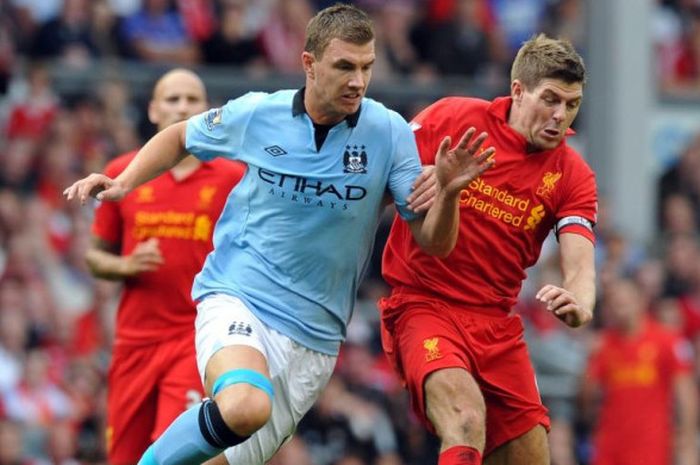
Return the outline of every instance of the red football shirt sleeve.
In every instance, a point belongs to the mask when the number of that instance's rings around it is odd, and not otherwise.
[[[122,231],[122,218],[120,212],[120,206],[119,202],[100,202],[97,206],[94,212],[94,217],[92,225],[92,233],[102,240],[114,244],[120,244]],[[119,172],[112,163],[105,168],[105,174],[113,179]]]
[[[557,212],[557,218],[556,230],[557,236],[562,233],[572,233],[581,235],[595,243],[593,228],[597,220],[597,193],[594,173],[581,159],[580,163],[572,164],[571,169],[566,181],[567,182],[561,205]],[[578,156],[572,153],[568,156]]]

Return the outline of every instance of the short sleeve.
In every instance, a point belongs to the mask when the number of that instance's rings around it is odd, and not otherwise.
[[[443,116],[450,113],[454,110],[451,104],[452,98],[444,98],[426,108],[422,111],[411,121],[410,126],[414,133],[417,146],[421,162],[426,165],[431,165],[435,163],[435,157],[442,138],[448,135],[452,135],[452,126],[450,123],[451,119]]]
[[[187,122],[185,146],[187,151],[201,160],[208,161],[216,157],[224,157],[230,159],[238,159],[241,146],[246,129],[257,103],[266,94],[258,93],[250,93],[226,103],[223,107],[210,109],[206,112],[191,117]]]
[[[392,144],[394,148],[393,161],[389,178],[389,188],[394,200],[395,205],[401,217],[407,221],[414,220],[420,216],[407,208],[407,203],[406,198],[410,195],[413,184],[422,170],[413,133],[405,121],[398,114],[392,113],[392,124],[395,136]]]

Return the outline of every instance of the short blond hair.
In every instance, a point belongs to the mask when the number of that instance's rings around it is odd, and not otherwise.
[[[319,60],[331,40],[335,38],[357,45],[363,45],[374,39],[374,32],[372,22],[368,15],[358,8],[347,4],[337,4],[320,11],[311,19],[306,28],[306,41],[304,50],[314,55]]]
[[[583,59],[568,40],[548,38],[545,34],[538,34],[524,43],[519,50],[514,60],[511,70],[511,82],[518,80],[529,90],[534,89],[543,79],[555,79],[570,83],[578,83],[585,84],[586,78],[586,72]]]

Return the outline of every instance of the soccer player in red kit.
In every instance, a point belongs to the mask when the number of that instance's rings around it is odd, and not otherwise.
[[[194,335],[195,306],[190,296],[193,280],[212,248],[212,232],[229,193],[244,173],[245,165],[220,159],[203,163],[191,155],[170,170],[131,192],[120,202],[103,202],[96,208],[93,226],[93,243],[85,256],[92,272],[99,278],[122,280],[124,284],[117,316],[115,342],[108,378],[108,418],[106,431],[109,463],[113,465],[135,464],[147,448],[174,419],[192,403],[200,402],[203,391],[196,365]],[[203,83],[195,73],[181,68],[167,73],[156,83],[148,110],[149,119],[159,130],[207,109],[206,91]],[[119,174],[135,155],[135,151],[117,158],[106,166],[105,173],[113,177]]]
[[[669,465],[673,464],[694,465],[698,464],[697,431],[697,391],[693,379],[693,349],[689,342],[655,322],[645,314],[648,306],[642,297],[643,293],[633,281],[621,279],[606,283],[603,294],[602,307],[605,325],[599,341],[590,358],[582,388],[585,412],[598,411],[593,434],[592,465],[635,465],[642,464]]]
[[[384,349],[406,384],[417,416],[441,439],[439,465],[509,464],[536,465],[550,464],[546,434],[550,422],[539,396],[533,370],[523,338],[521,318],[511,313],[527,269],[537,261],[543,242],[553,228],[559,241],[563,284],[547,284],[536,293],[543,306],[572,328],[590,322],[595,298],[594,241],[593,226],[596,220],[596,189],[593,171],[565,141],[581,104],[585,70],[582,59],[568,42],[539,36],[525,42],[511,66],[511,95],[490,101],[456,97],[442,99],[421,112],[412,122],[423,164],[434,164],[434,153],[447,135],[454,141],[470,126],[489,134],[483,145],[495,147],[495,165],[461,192],[459,234],[456,248],[445,258],[431,257],[419,251],[405,222],[395,219],[383,257],[383,275],[392,288],[391,296],[380,301]]]

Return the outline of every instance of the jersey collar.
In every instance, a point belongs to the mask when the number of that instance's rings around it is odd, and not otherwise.
[[[295,117],[306,112],[304,103],[304,99],[305,87],[303,87],[295,93],[292,104],[292,113],[293,117]],[[347,121],[348,126],[352,128],[356,127],[361,113],[362,106],[360,106],[356,112],[345,117],[345,121]]]

